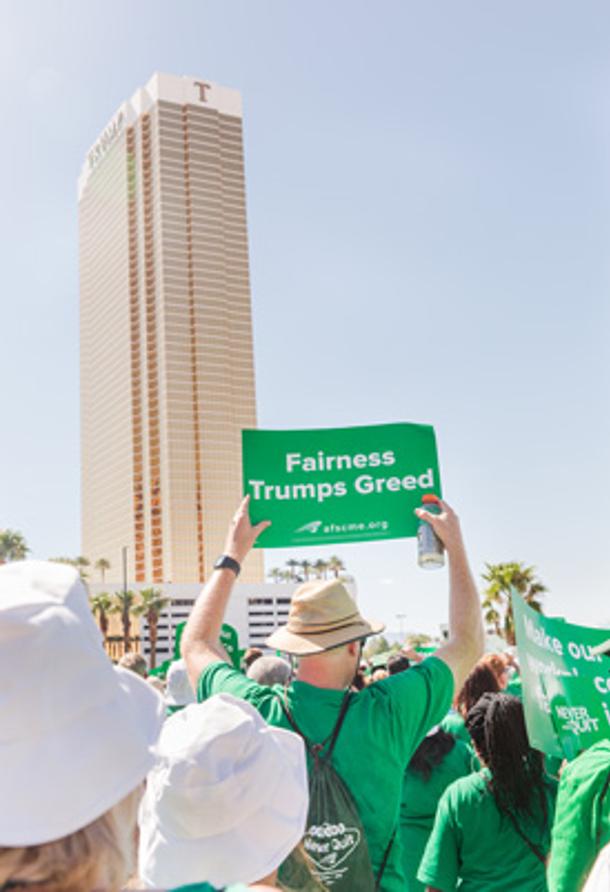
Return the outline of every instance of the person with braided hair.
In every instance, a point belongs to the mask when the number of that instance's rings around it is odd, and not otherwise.
[[[467,713],[466,725],[483,768],[478,772],[457,780],[446,789],[439,803],[434,826],[420,865],[418,879],[432,892],[451,892],[459,887],[461,892],[547,892],[545,870],[550,841],[557,785],[545,774],[543,755],[529,746],[522,705],[517,697],[501,693],[486,693]]]

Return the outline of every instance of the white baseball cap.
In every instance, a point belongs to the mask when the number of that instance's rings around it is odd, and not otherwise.
[[[86,591],[75,569],[58,563],[25,560],[0,566],[0,801],[5,804],[0,813],[0,846],[11,847],[43,844],[75,832],[102,815],[140,784],[154,763],[153,748],[161,728],[164,714],[162,698],[142,679],[131,672],[114,667],[104,652],[101,635],[89,607]]]
[[[289,731],[267,725],[254,707],[227,694],[218,694],[201,704],[190,705],[167,720],[159,739],[159,762],[149,775],[140,811],[139,874],[146,887],[175,887],[206,881],[217,888],[238,882],[250,883],[265,877],[281,864],[303,837],[308,809],[308,785],[304,744],[299,736]]]

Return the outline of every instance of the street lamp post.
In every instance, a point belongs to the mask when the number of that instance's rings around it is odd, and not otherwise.
[[[168,618],[168,651],[170,661],[173,657],[174,645],[173,646],[174,638],[173,617],[171,589],[170,587],[168,594],[168,606],[167,610]],[[171,580],[167,580],[167,585],[171,587],[171,583]]]
[[[127,553],[128,547],[123,545],[122,550],[122,563],[123,585],[123,591],[125,595],[127,591]]]
[[[403,623],[408,614],[401,613],[394,615],[399,621],[399,632],[401,639],[401,643],[403,643],[402,641],[404,633]]]
[[[127,592],[127,553],[128,547],[123,545],[121,552],[122,552],[122,564],[123,586],[123,594],[125,599]],[[124,646],[125,652],[129,652],[131,649],[131,640],[124,640]],[[123,611],[125,608],[123,606]]]

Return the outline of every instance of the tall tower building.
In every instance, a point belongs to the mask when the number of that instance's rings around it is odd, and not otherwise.
[[[226,527],[241,497],[241,428],[256,426],[256,417],[240,93],[196,78],[156,74],[116,114],[87,155],[79,180],[82,462],[82,552],[93,562],[103,557],[111,562],[110,579],[120,580],[123,548],[127,547],[129,580],[150,583],[194,583],[208,577],[214,560],[222,551]],[[258,582],[263,576],[262,553],[255,550],[244,567],[243,581]]]

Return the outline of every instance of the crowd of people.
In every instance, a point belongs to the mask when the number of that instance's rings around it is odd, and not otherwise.
[[[143,659],[129,654],[116,667],[106,658],[82,582],[71,566],[27,560],[0,566],[0,800],[0,892],[118,892],[123,889],[205,892],[284,889],[290,892],[452,892],[570,892],[610,890],[610,740],[598,743],[564,766],[529,747],[515,653],[486,654],[479,599],[456,515],[444,501],[439,515],[417,510],[444,543],[449,565],[449,637],[431,657],[401,650],[371,672],[362,657],[365,640],[383,630],[383,623],[364,618],[341,580],[305,582],[293,594],[288,621],[266,641],[270,652],[248,650],[241,671],[233,666],[220,644],[221,627],[239,568],[266,524],[251,525],[246,498],[230,524],[224,554],[196,602],[182,638],[182,659],[172,664],[164,687],[148,678]]]

